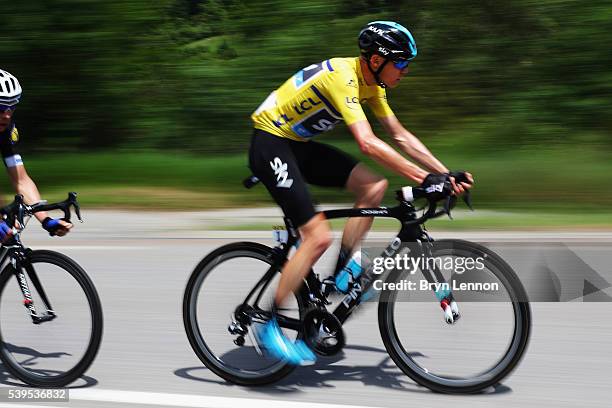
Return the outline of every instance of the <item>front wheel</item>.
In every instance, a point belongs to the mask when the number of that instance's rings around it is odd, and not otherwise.
[[[44,250],[28,251],[24,252],[24,257],[16,263],[17,269],[9,262],[0,275],[0,358],[10,373],[27,384],[38,387],[64,387],[80,377],[93,362],[101,343],[103,320],[101,304],[94,285],[85,272],[75,261],[60,253]],[[30,294],[32,302],[24,298],[23,291]]]
[[[260,244],[248,242],[241,242],[222,246],[205,257],[196,267],[189,280],[185,291],[183,303],[183,317],[186,333],[193,350],[203,363],[214,373],[230,382],[242,385],[262,385],[277,381],[290,373],[294,367],[261,351],[253,335],[257,325],[265,324],[266,314],[276,287],[283,261],[273,249]],[[296,296],[286,307],[279,311],[279,322],[282,328],[281,315],[294,323],[294,330],[282,329],[289,338],[301,337],[301,325],[298,327],[305,309],[305,304],[301,296]],[[258,290],[252,291],[258,282],[262,285]]]
[[[530,333],[531,315],[526,292],[516,274],[508,264],[486,247],[466,241],[456,240],[443,240],[435,242],[427,268],[437,268],[451,288],[453,296],[459,307],[460,319],[451,325],[445,321],[438,301],[430,287],[425,288],[426,280],[420,275],[404,270],[393,270],[385,281],[397,286],[387,286],[381,294],[379,306],[379,327],[384,344],[389,354],[400,369],[416,382],[436,392],[451,393],[472,393],[481,391],[500,382],[515,368],[526,350]],[[466,259],[476,260],[466,265]],[[409,280],[415,283],[410,287]]]

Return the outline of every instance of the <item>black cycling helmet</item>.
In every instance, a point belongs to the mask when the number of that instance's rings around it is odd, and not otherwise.
[[[375,21],[369,23],[360,31],[358,41],[361,54],[366,58],[370,71],[374,74],[375,78],[379,85],[383,88],[387,86],[379,79],[379,74],[387,63],[390,61],[394,62],[398,68],[403,69],[413,59],[417,56],[417,48],[413,37],[409,30],[397,23],[389,21]],[[379,55],[385,58],[385,62],[375,71],[371,68],[369,58],[375,54]]]

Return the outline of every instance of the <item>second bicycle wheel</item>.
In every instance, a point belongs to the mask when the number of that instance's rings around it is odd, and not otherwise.
[[[101,342],[103,321],[101,304],[94,286],[84,271],[76,262],[61,254],[52,251],[40,250],[34,251],[26,250],[24,259],[20,261],[18,271],[9,262],[0,275],[0,355],[6,369],[17,378],[30,385],[38,387],[62,387],[72,382],[82,375],[93,362]],[[38,316],[45,317],[55,313],[55,318],[37,324],[33,323],[30,310],[24,306],[24,298],[21,288],[24,284],[32,295],[33,305]],[[51,314],[44,305],[43,299],[45,294],[52,310]],[[25,282],[18,277],[22,271]],[[43,287],[44,295],[40,293],[39,287]]]
[[[239,335],[230,333],[228,328],[236,316],[237,308],[241,307],[245,315],[252,316],[257,315],[259,311],[268,310],[280,276],[278,270],[274,269],[272,279],[265,284],[261,298],[256,302],[258,289],[246,305],[243,304],[251,291],[273,266],[276,257],[272,249],[260,244],[248,242],[242,242],[223,246],[209,254],[197,265],[188,282],[185,292],[183,304],[183,318],[187,336],[193,349],[202,362],[214,373],[231,382],[243,385],[261,385],[277,381],[291,372],[294,367],[259,350],[257,343],[252,336],[254,328],[265,320],[247,318],[244,327],[249,333],[243,337],[244,344],[237,344]],[[304,306],[298,296],[290,299],[283,309],[279,310],[279,314],[299,322]],[[287,337],[294,339],[299,335],[299,331],[282,329]]]
[[[531,322],[530,309],[526,293],[520,281],[510,266],[494,253],[481,245],[459,240],[443,240],[435,243],[430,257],[422,257],[421,262],[426,262],[440,273],[451,288],[461,315],[460,319],[452,325],[446,324],[439,303],[421,273],[411,273],[407,270],[394,270],[385,283],[394,283],[381,294],[379,306],[379,326],[385,347],[398,367],[418,383],[438,392],[451,393],[470,393],[477,392],[496,384],[508,375],[516,366],[527,347]]]

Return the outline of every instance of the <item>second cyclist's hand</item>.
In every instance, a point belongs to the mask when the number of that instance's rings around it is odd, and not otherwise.
[[[51,236],[55,235],[60,236],[65,236],[69,232],[73,225],[69,222],[62,219],[54,219],[48,216],[42,223],[43,228],[48,231]]]
[[[1,220],[0,221],[0,243],[4,243],[12,237],[12,229],[7,225],[5,221]]]

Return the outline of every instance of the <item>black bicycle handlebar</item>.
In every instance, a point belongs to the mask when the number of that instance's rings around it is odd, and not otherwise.
[[[71,207],[74,207],[74,211],[79,221],[83,222],[81,217],[79,204],[77,200],[77,192],[70,192],[66,200],[56,203],[48,204],[44,201],[30,205],[25,204],[23,200],[23,195],[19,194],[15,195],[14,201],[10,204],[0,209],[0,213],[7,224],[11,228],[15,227],[15,220],[19,223],[20,227],[24,225],[24,217],[43,211],[62,210],[64,214],[63,220],[70,222],[71,214]]]
[[[411,203],[421,198],[425,198],[428,202],[427,207],[422,216],[409,222],[411,224],[421,224],[430,219],[445,215],[452,219],[451,210],[455,207],[457,200],[457,196],[453,195],[438,199],[431,199],[429,193],[422,187],[416,187],[406,186],[401,189],[396,191],[396,197],[401,202]],[[467,206],[472,210],[471,199],[469,190],[463,194],[463,199]],[[443,209],[438,210],[438,203],[443,201],[444,203]]]

